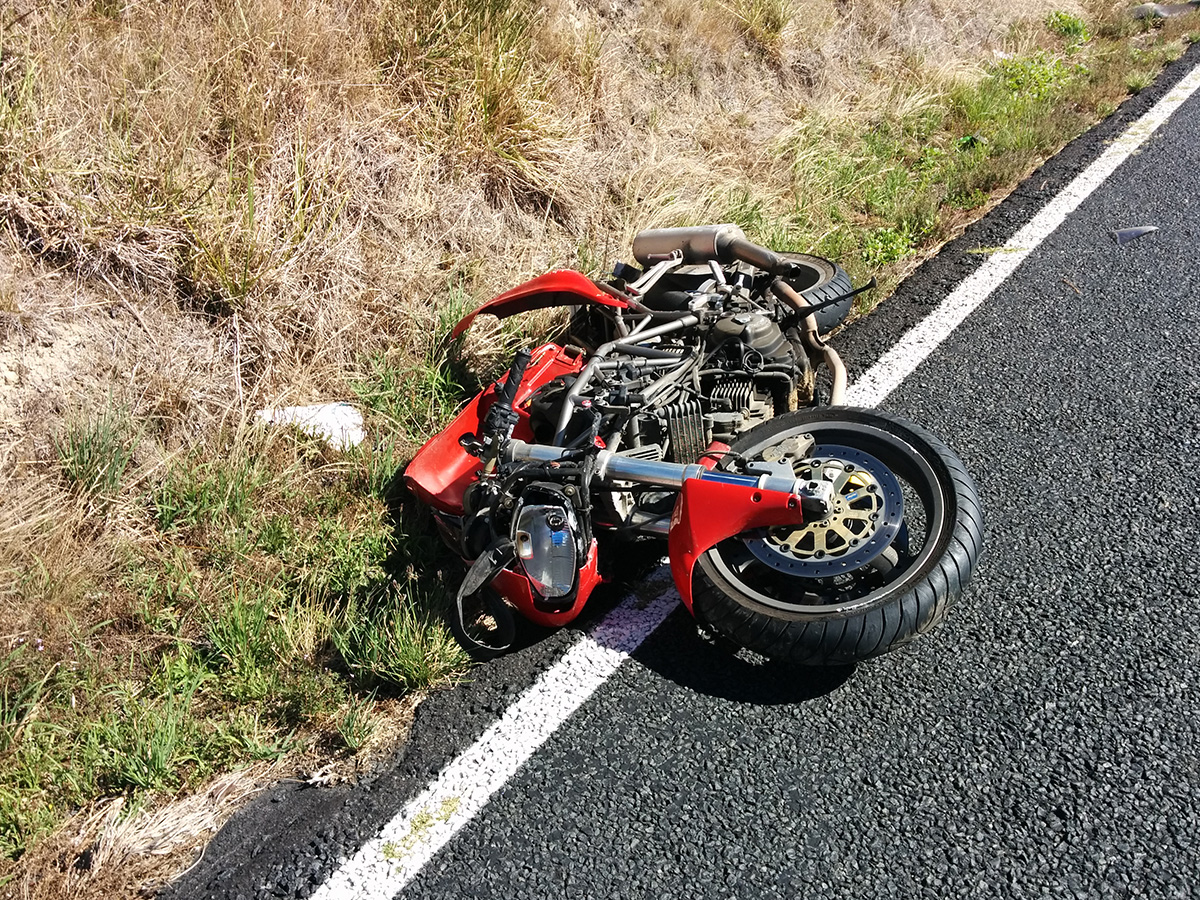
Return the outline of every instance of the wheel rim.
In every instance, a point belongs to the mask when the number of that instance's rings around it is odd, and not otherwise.
[[[768,529],[764,536],[744,539],[747,547],[758,560],[786,575],[809,578],[826,577],[853,572],[875,559],[890,546],[901,530],[904,512],[903,491],[899,481],[886,466],[869,454],[851,447],[826,444],[813,447],[810,456],[794,462],[793,470],[797,478],[804,481],[825,481],[832,485],[834,500],[830,515],[824,519],[797,527],[787,526]]]
[[[948,540],[950,520],[947,489],[926,457],[901,436],[874,426],[848,421],[816,420],[734,449],[746,459],[760,459],[763,452],[794,436],[811,434],[817,443],[811,455],[820,460],[822,448],[827,456],[852,455],[854,463],[868,469],[885,491],[898,489],[901,500],[892,504],[892,510],[900,509],[899,518],[881,511],[881,523],[869,537],[881,536],[867,551],[854,549],[853,568],[835,572],[828,564],[812,565],[800,554],[771,547],[770,531],[728,539],[706,553],[700,563],[750,601],[797,617],[846,613],[870,606],[915,580]]]

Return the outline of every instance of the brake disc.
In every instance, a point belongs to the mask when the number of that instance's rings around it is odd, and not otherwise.
[[[833,507],[826,518],[799,526],[776,526],[744,542],[757,559],[780,572],[799,577],[826,577],[855,571],[873,561],[889,547],[902,527],[904,506],[900,482],[888,467],[872,456],[858,449],[839,445],[816,445],[804,458],[791,460],[793,470],[798,479],[829,482],[833,487]]]

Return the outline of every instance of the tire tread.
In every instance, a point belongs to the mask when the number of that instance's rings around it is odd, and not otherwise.
[[[929,457],[948,496],[946,515],[952,519],[944,533],[945,547],[937,558],[929,562],[923,576],[899,593],[863,611],[816,616],[792,617],[766,612],[764,607],[749,605],[721,588],[706,569],[703,558],[695,570],[694,613],[707,625],[754,652],[800,664],[844,664],[868,659],[905,644],[937,626],[964,591],[983,551],[985,519],[975,486],[964,464],[944,443],[920,427],[890,415],[871,410],[839,408],[820,412],[848,421],[875,419],[883,427],[890,425]],[[744,437],[766,429],[783,430],[776,419],[759,426]]]

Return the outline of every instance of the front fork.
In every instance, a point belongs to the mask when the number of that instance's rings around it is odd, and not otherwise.
[[[702,466],[638,459],[600,450],[597,455],[597,478],[676,489],[679,491],[668,534],[669,556],[673,577],[685,606],[692,609],[692,572],[697,558],[723,540],[754,528],[818,521],[828,516],[833,504],[832,485],[827,482],[796,479],[784,465],[756,475],[712,471]],[[564,448],[512,440],[505,446],[505,458],[512,461],[555,462],[568,452]]]

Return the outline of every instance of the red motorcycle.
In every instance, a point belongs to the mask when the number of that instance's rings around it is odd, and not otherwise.
[[[955,454],[926,430],[885,413],[842,406],[847,371],[821,333],[842,320],[856,292],[840,267],[818,256],[778,253],[750,242],[735,225],[643,231],[632,246],[641,269],[620,263],[607,284],[569,270],[549,273],[502,294],[462,320],[452,334],[459,337],[480,312],[499,317],[553,305],[576,308],[565,338],[517,353],[505,378],[476,396],[450,425],[422,448],[404,473],[408,488],[429,507],[444,539],[469,565],[450,618],[458,642],[479,657],[501,653],[514,641],[516,614],[544,626],[563,626],[577,617],[626,540],[666,536],[671,570],[682,601],[702,624],[735,643],[769,657],[805,664],[842,664],[882,654],[937,625],[968,581],[982,548],[983,514],[972,480]],[[817,405],[819,369],[825,368],[831,406]]]

